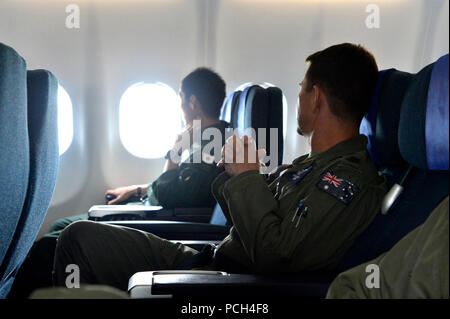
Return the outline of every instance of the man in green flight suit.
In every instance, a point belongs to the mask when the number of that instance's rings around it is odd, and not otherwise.
[[[105,284],[125,290],[129,279],[135,272],[148,270],[202,268],[235,272],[272,273],[334,269],[346,251],[371,222],[377,213],[386,190],[384,178],[379,175],[366,150],[367,139],[359,134],[360,121],[368,109],[377,79],[377,65],[372,55],[360,46],[347,43],[333,46],[313,54],[306,59],[309,64],[299,97],[298,120],[298,133],[309,138],[311,145],[311,153],[298,158],[290,165],[281,167],[269,176],[259,173],[261,166],[259,160],[265,151],[256,149],[254,140],[234,136],[228,139],[223,148],[220,166],[224,166],[226,171],[217,177],[212,186],[212,190],[232,227],[229,234],[216,248],[200,252],[181,244],[168,241],[146,232],[85,221],[74,223],[61,234],[55,256],[54,281],[56,285],[64,286],[67,275],[65,269],[68,264],[79,265],[80,283]]]

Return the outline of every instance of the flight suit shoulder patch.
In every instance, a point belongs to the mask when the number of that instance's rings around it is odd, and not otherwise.
[[[346,205],[350,204],[353,199],[359,191],[358,187],[352,183],[334,174],[331,170],[327,170],[321,175],[320,179],[316,185],[319,189],[331,195],[336,198],[342,202]]]
[[[298,184],[302,179],[312,171],[313,166],[311,164],[310,166],[304,169],[296,171],[286,171],[283,175],[283,177],[288,179],[288,180],[294,184]]]

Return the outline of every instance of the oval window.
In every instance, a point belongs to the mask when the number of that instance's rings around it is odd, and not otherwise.
[[[72,102],[70,97],[66,90],[60,85],[58,85],[58,95],[57,99],[58,107],[58,127],[59,149],[59,155],[61,156],[70,146],[72,142],[73,138],[73,111]]]
[[[137,157],[146,158],[162,158],[172,146],[178,133],[180,132],[182,123],[182,112],[180,106],[180,98],[176,92],[169,86],[163,83],[148,83],[140,82],[129,87],[124,93],[121,98],[119,108],[119,128],[121,141],[127,151]]]

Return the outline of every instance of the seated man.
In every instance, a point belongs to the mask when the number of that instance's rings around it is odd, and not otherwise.
[[[194,129],[200,129],[199,137],[207,128],[215,128],[219,130],[224,138],[228,123],[219,120],[220,112],[226,93],[225,82],[218,74],[207,68],[198,68],[190,73],[182,80],[180,92],[182,109],[186,126],[185,130],[179,134],[174,146],[166,155],[166,161],[162,175],[152,183],[148,184],[126,186],[107,190],[104,196],[113,195],[113,199],[108,202],[109,205],[119,204],[135,197],[133,204],[143,204],[135,201],[141,198],[146,199],[153,205],[160,205],[165,208],[186,207],[213,207],[216,203],[210,189],[210,185],[214,179],[222,170],[216,167],[213,161],[215,154],[203,154],[203,147],[209,143],[209,139],[201,139],[201,148],[197,148],[192,137]],[[57,220],[51,227],[50,232],[59,232],[74,221],[87,219],[87,213]],[[181,144],[184,137],[188,141],[189,157],[180,164],[179,160],[183,149]],[[195,152],[201,152],[200,163],[195,162],[196,156]]]
[[[86,221],[76,222],[63,231],[58,241],[55,257],[54,280],[56,285],[64,286],[67,279],[66,267],[70,264],[75,264],[79,267],[80,283],[103,284],[126,290],[129,278],[136,272],[150,270],[203,268],[237,272],[264,273],[296,272],[334,269],[350,246],[371,222],[378,212],[386,189],[384,177],[379,175],[366,150],[367,138],[358,134],[360,121],[368,109],[377,79],[377,66],[374,57],[362,47],[351,44],[342,44],[327,48],[308,57],[309,66],[304,79],[299,97],[298,118],[298,132],[310,139],[311,153],[300,157],[267,178],[259,172],[260,163],[249,158],[259,159],[263,153],[256,150],[254,141],[231,137],[224,146],[220,166],[224,166],[226,171],[217,177],[212,186],[214,194],[232,226],[230,233],[215,249],[199,252],[189,247],[162,239],[152,234],[133,229]]]

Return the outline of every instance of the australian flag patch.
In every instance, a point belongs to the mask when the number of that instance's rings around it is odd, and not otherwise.
[[[331,171],[326,171],[321,177],[320,181],[317,183],[317,187],[335,197],[342,202],[347,205],[351,202],[356,194],[357,194],[359,190],[357,186],[337,176]]]

